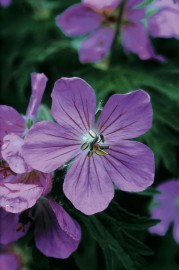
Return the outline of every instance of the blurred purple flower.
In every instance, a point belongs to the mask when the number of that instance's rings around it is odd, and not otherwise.
[[[81,230],[79,224],[73,219],[69,215],[58,203],[49,198],[42,197],[42,198],[38,200],[34,208],[27,210],[21,214],[17,214],[9,213],[0,208],[0,216],[1,220],[0,227],[1,231],[0,238],[0,243],[5,245],[10,243],[20,238],[26,234],[29,229],[31,222],[34,222],[34,230],[35,243],[38,249],[45,255],[50,257],[61,258],[63,259],[69,257],[77,248],[80,242],[81,236]]]
[[[0,6],[5,7],[7,7],[11,4],[12,0],[0,0]]]
[[[102,59],[110,50],[114,38],[116,25],[118,18],[118,6],[121,2],[121,0],[100,1],[88,0],[84,0],[82,3],[74,5],[66,10],[59,16],[58,16],[56,21],[58,26],[63,30],[66,35],[71,36],[85,35],[91,32],[93,33],[83,41],[81,45],[79,54],[81,62],[94,62]],[[141,21],[145,18],[145,9],[135,9],[136,5],[140,4],[144,0],[126,0],[128,1],[123,1],[124,7],[121,26],[119,30],[121,30],[121,36],[123,45],[126,52],[132,52],[138,55],[143,60],[153,58],[160,61],[164,61],[163,56],[156,55],[148,37],[147,31]]]
[[[21,150],[24,143],[24,137],[27,131],[26,128],[26,122],[31,121],[35,120],[35,116],[39,105],[46,85],[47,79],[44,74],[32,73],[31,77],[32,81],[32,93],[26,115],[26,120],[15,110],[11,107],[3,105],[0,106],[0,119],[1,123],[0,130],[1,157],[0,164],[0,183],[1,187],[0,192],[0,206],[6,210],[15,213],[23,211],[27,208],[32,207],[40,196],[42,194],[48,194],[51,184],[51,174],[46,174],[33,170],[26,162]]]
[[[150,32],[153,37],[169,38],[173,37],[179,39],[179,2],[175,2],[175,3],[170,0],[157,0],[149,7],[149,11],[151,9],[156,9],[156,11],[153,15],[148,18],[148,23]]]
[[[3,270],[19,270],[20,268],[20,262],[18,257],[15,253],[3,251],[0,250],[0,269]]]
[[[126,94],[116,94],[110,97],[101,114],[96,124],[95,123],[96,98],[93,89],[83,80],[79,78],[62,78],[56,82],[52,94],[52,115],[59,124],[45,121],[35,124],[28,133],[23,148],[23,152],[26,157],[28,162],[33,168],[48,173],[53,171],[67,162],[75,158],[74,162],[69,169],[65,178],[63,187],[65,195],[69,198],[76,208],[88,215],[104,210],[112,199],[114,195],[113,181],[120,190],[128,191],[142,191],[153,183],[154,173],[154,159],[152,151],[146,146],[138,142],[127,140],[141,135],[147,131],[152,126],[152,109],[149,96],[145,91],[141,90],[136,91]]]
[[[173,179],[159,185],[157,189],[162,193],[158,195],[156,195],[154,199],[157,204],[151,211],[151,217],[154,219],[160,219],[161,221],[160,223],[150,228],[150,232],[156,234],[161,235],[165,235],[168,229],[170,224],[173,223],[173,236],[176,242],[179,243],[179,180],[173,180]]]

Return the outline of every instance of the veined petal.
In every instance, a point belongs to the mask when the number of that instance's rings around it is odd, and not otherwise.
[[[114,9],[120,4],[121,0],[96,0],[98,1],[94,0],[83,0],[83,3],[88,6],[96,10],[100,10],[99,11],[107,9]]]
[[[7,269],[15,270],[19,270],[20,268],[20,263],[18,257],[17,258],[16,254],[10,253],[1,253],[0,256],[0,266],[2,270],[9,270]]]
[[[158,205],[153,209],[152,210],[151,218],[153,219],[157,219],[161,220],[161,222],[154,226],[149,229],[150,232],[161,236],[165,235],[168,229],[170,224],[173,220],[174,216],[174,211],[175,209],[170,206],[164,205],[165,204],[161,204],[159,205]]]
[[[37,204],[36,208],[35,223],[35,240],[37,248],[41,251],[44,255],[57,258],[66,258],[70,256],[72,252],[76,250],[79,244],[81,237],[81,232],[79,224],[69,216],[67,212],[58,204],[54,201],[50,199],[44,199],[46,198],[40,200]]]
[[[137,137],[141,135],[151,128],[152,122],[152,108],[150,100],[150,96],[143,90],[136,90],[138,91],[131,92],[127,94],[115,94],[110,97],[105,106],[98,120],[97,125],[99,132],[104,135],[105,141],[112,138],[112,139],[116,138],[117,142],[120,139],[129,139]]]
[[[88,37],[82,43],[80,49],[80,61],[84,63],[87,62],[95,62],[103,59],[109,51],[111,47],[114,38],[115,32],[115,31],[113,28],[109,27],[101,27],[101,28],[97,30]]]
[[[148,23],[151,35],[154,37],[170,38],[172,38],[170,37],[179,38],[179,10],[168,7],[164,8],[163,8],[153,15],[148,18]]]
[[[145,60],[152,58],[163,63],[165,60],[164,56],[158,55],[154,52],[154,49],[151,44],[147,34],[147,31],[142,23],[132,23],[134,24],[124,25],[122,26],[122,30],[121,32],[123,45],[126,52],[132,52],[136,54],[137,54],[140,59]]]
[[[18,213],[30,208],[34,205],[41,195],[43,191],[43,188],[36,185],[32,185],[22,184],[21,183],[15,184],[6,183],[4,184],[0,184],[0,207],[2,207],[5,211],[13,213]]]
[[[31,82],[32,92],[29,103],[26,113],[27,116],[35,115],[41,102],[48,78],[42,73],[32,73],[31,76]]]
[[[67,125],[72,131],[77,134],[78,138],[92,128],[94,123],[96,100],[95,94],[92,88],[88,83],[83,80],[79,78],[73,77],[75,78],[64,78],[57,80],[54,86],[52,93],[52,114],[55,119],[60,125],[65,126]]]
[[[9,106],[4,105],[0,105],[0,124],[1,122],[0,131],[0,143],[2,143],[2,137],[9,133],[14,133],[21,136],[25,129],[25,121],[19,113],[13,108]]]
[[[84,152],[76,158],[74,162],[68,172],[65,178],[63,188],[65,194],[77,209],[86,214],[91,215],[102,211],[107,208],[114,195],[114,189],[112,183],[110,179],[110,175],[107,173],[106,169],[103,165],[102,159],[104,158],[95,154],[89,158],[85,152]]]
[[[35,169],[47,173],[51,172],[65,164],[68,161],[75,157],[80,151],[81,144],[80,137],[78,138],[74,135],[72,130],[70,128],[66,129],[59,125],[58,124],[46,121],[41,121],[43,122],[36,123],[30,130],[27,135],[25,139],[25,143],[23,146],[23,154],[27,162]],[[63,120],[63,117],[60,113],[60,115]]]
[[[104,166],[108,172],[112,181],[113,181],[118,188],[124,191],[137,192],[145,190],[149,186],[153,183],[154,179],[154,171],[155,167],[154,162],[154,157],[152,151],[148,147],[141,143],[134,141],[129,141],[119,140],[116,144],[116,140],[115,142],[109,141],[109,149],[107,150],[108,154],[104,156]]]
[[[1,208],[0,209],[0,233],[0,244],[1,244],[5,245],[17,240],[22,237],[27,233],[29,226],[29,224],[24,225],[24,231],[22,230],[17,230],[19,226],[19,222],[20,214],[16,214],[7,212]]]
[[[100,26],[102,20],[102,16],[103,15],[99,14],[83,4],[76,4],[64,11],[61,15],[57,17],[56,22],[58,26],[62,29],[64,33],[70,36],[83,35],[96,29]]]
[[[3,142],[1,150],[2,156],[5,161],[6,161],[13,172],[20,174],[31,171],[32,170],[30,166],[26,163],[22,154],[22,147],[24,143],[24,141],[22,138],[15,134],[12,133],[7,135],[3,138]]]

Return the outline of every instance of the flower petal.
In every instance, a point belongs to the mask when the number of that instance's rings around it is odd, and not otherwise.
[[[90,8],[86,6],[83,4],[76,4],[64,11],[61,15],[57,17],[56,22],[58,26],[62,29],[64,33],[70,36],[83,35],[96,29],[100,26],[102,19],[102,15],[97,13]]]
[[[177,212],[174,220],[173,231],[173,236],[176,242],[179,244],[179,219],[178,210]]]
[[[111,96],[105,106],[98,120],[97,124],[99,132],[103,134],[105,140],[112,138],[116,138],[117,142],[120,139],[129,139],[137,137],[140,135],[144,134],[147,130],[151,128],[152,122],[152,109],[150,100],[150,96],[143,90],[136,90],[138,91],[131,92],[127,94],[116,94]]]
[[[4,105],[0,105],[0,124],[1,122],[0,131],[0,143],[2,143],[2,137],[9,133],[14,133],[21,136],[22,134],[25,130],[25,121],[22,117],[16,110],[9,106]]]
[[[30,166],[26,163],[22,154],[22,145],[24,144],[24,140],[22,138],[15,134],[12,133],[7,135],[3,138],[3,144],[1,150],[2,156],[5,161],[6,161],[13,172],[20,174],[31,171],[32,170]]]
[[[0,264],[1,270],[9,270],[7,269],[15,270],[19,270],[20,268],[20,263],[17,256],[15,254],[11,253],[1,253],[0,256]]]
[[[81,148],[81,143],[80,138],[77,139],[74,135],[72,130],[69,128],[64,128],[58,124],[46,121],[42,121],[34,125],[30,130],[27,135],[25,139],[25,143],[23,146],[23,154],[26,158],[26,160],[33,168],[43,172],[49,173],[60,167],[73,158],[81,151],[80,146]]]
[[[103,27],[98,30],[97,30],[93,33],[85,40],[82,43],[80,49],[80,61],[84,63],[87,62],[95,62],[100,60],[104,58],[109,51],[111,47],[114,37],[115,31],[113,28],[107,27]]]
[[[154,37],[170,38],[172,37],[179,38],[179,26],[178,28],[179,22],[179,9],[177,10],[176,10],[172,8],[166,7],[167,8],[163,8],[159,11],[153,15],[148,18],[148,23],[151,35]]]
[[[18,174],[12,174],[10,170],[8,172],[7,170],[7,175],[5,178],[2,171],[0,174],[0,183],[4,184],[8,183],[13,184],[20,184],[18,183],[25,184],[30,184],[42,187],[43,189],[43,190],[42,194],[44,195],[48,194],[51,188],[52,180],[52,175],[49,173],[43,173],[39,171],[34,170],[28,173]]]
[[[0,209],[0,233],[0,244],[1,244],[5,245],[17,240],[22,237],[26,234],[29,228],[29,224],[24,225],[24,230],[17,230],[19,226],[19,222],[20,214],[15,214],[7,212],[1,208]]]
[[[164,182],[157,187],[157,189],[160,193],[161,194],[157,194],[155,197],[156,200],[167,205],[171,204],[171,208],[173,205],[173,201],[179,197],[179,181],[175,179],[171,179],[168,181]]]
[[[102,161],[103,157],[97,156],[95,153],[92,157],[88,157],[86,151],[76,158],[74,162],[68,172],[65,178],[63,188],[65,194],[77,209],[86,214],[91,215],[102,211],[107,208],[114,195],[114,189],[108,173],[107,173]]]
[[[121,0],[97,0],[99,1],[93,0],[83,0],[83,3],[88,6],[95,9],[101,11],[99,10],[110,9],[114,9],[120,4]]]
[[[109,154],[104,156],[105,161],[104,166],[107,170],[112,180],[118,188],[124,191],[137,192],[145,190],[149,186],[153,183],[154,179],[154,168],[155,170],[154,161],[154,157],[152,151],[145,145],[135,141],[123,141],[125,140],[116,142],[110,141],[109,144],[109,149],[105,151]]]
[[[0,6],[5,7],[7,7],[11,4],[12,0],[0,0]]]
[[[79,78],[73,77],[75,78],[64,78],[57,80],[53,89],[52,96],[52,114],[55,119],[60,125],[65,126],[67,125],[71,130],[77,134],[78,138],[80,134],[82,135],[92,128],[94,123],[96,100],[95,94],[92,88],[88,83],[83,80]]]
[[[140,59],[145,60],[152,58],[162,62],[165,61],[164,57],[159,55],[155,54],[154,49],[151,44],[147,34],[147,32],[144,26],[140,23],[134,23],[127,25],[123,25],[121,33],[122,35],[122,40],[124,48],[126,51],[127,52],[132,52],[136,54],[137,54]]]
[[[28,107],[26,113],[27,116],[35,115],[39,106],[41,102],[48,78],[42,73],[33,73],[32,72],[31,77],[32,93],[30,99]]]
[[[2,207],[5,211],[13,213],[18,213],[23,211],[26,209],[30,208],[34,205],[41,195],[43,191],[43,188],[36,185],[30,185],[18,183],[19,184],[13,184],[8,183],[4,184],[1,184],[0,189],[0,207]]]
[[[79,224],[69,216],[65,210],[58,204],[54,201],[50,199],[47,201],[45,198],[40,200],[37,204],[36,208],[35,225],[35,240],[37,248],[41,251],[44,255],[57,258],[66,258],[70,256],[72,252],[76,250],[79,244],[81,237],[81,232]]]
[[[154,219],[160,219],[161,221],[161,222],[154,226],[149,229],[150,232],[159,235],[164,236],[166,233],[168,229],[170,224],[173,220],[174,216],[174,208],[169,207],[166,205],[161,204],[161,205],[156,206],[153,210],[152,208],[151,218]]]

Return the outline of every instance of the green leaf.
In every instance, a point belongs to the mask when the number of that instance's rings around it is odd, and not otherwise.
[[[48,257],[44,256],[34,245],[32,252],[33,264],[33,269],[36,270],[47,270],[51,269],[49,267],[49,262]]]

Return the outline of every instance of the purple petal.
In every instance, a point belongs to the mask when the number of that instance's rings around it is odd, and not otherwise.
[[[0,207],[2,207],[5,211],[13,213],[18,213],[23,211],[26,209],[30,208],[34,205],[41,195],[43,191],[43,188],[36,185],[30,185],[18,183],[19,184],[13,184],[8,183],[4,184],[1,184],[0,189]]]
[[[57,258],[66,258],[70,256],[77,248],[79,244],[81,237],[81,232],[79,224],[69,216],[65,210],[58,204],[54,201],[50,199],[44,199],[39,201],[36,208],[35,225],[35,240],[37,248],[41,251],[44,255]]]
[[[95,62],[100,60],[104,58],[109,51],[111,47],[114,38],[115,30],[112,28],[108,27],[103,27],[98,30],[97,30],[89,36],[86,40],[82,42],[80,49],[80,61],[84,63],[87,62]]]
[[[25,161],[23,156],[22,153],[22,145],[24,144],[24,140],[20,137],[17,135],[12,133],[7,135],[3,138],[3,144],[1,150],[2,155],[3,159],[7,162],[12,171],[16,173],[21,174],[32,170]]]
[[[164,57],[160,56],[161,55],[156,55],[148,37],[147,32],[144,26],[140,23],[131,23],[133,24],[123,25],[121,33],[122,33],[122,37],[123,45],[127,53],[128,52],[132,52],[136,54],[137,54],[140,59],[145,60],[152,58],[162,62],[165,60]]]
[[[11,4],[12,0],[0,0],[0,6],[5,7],[7,7]]]
[[[65,194],[75,207],[85,214],[90,215],[100,212],[107,208],[114,195],[114,189],[111,181],[110,180],[110,174],[107,173],[106,169],[103,164],[103,157],[97,156],[95,153],[92,157],[88,157],[86,152],[78,156],[69,170],[65,178],[63,188]]]
[[[143,19],[145,18],[145,9],[134,9],[130,7],[131,8],[126,8],[124,11],[124,17],[127,22],[133,24],[131,23],[136,23],[134,22],[138,23]],[[125,20],[124,23],[125,25]]]
[[[15,241],[24,236],[27,232],[29,228],[29,224],[24,225],[24,230],[18,230],[19,226],[19,222],[20,214],[15,214],[4,211],[1,207],[0,210],[0,233],[0,244],[1,244],[5,245]]]
[[[160,219],[161,221],[161,222],[154,226],[149,229],[150,232],[161,236],[165,235],[168,229],[170,224],[173,220],[175,212],[173,207],[172,209],[171,206],[161,204],[161,205],[156,206],[152,211],[151,218],[154,219]]]
[[[92,128],[94,123],[96,101],[95,94],[91,86],[83,80],[79,78],[73,77],[75,78],[64,78],[57,80],[53,89],[52,96],[52,114],[55,119],[60,125],[65,126],[69,126],[71,130],[77,134],[77,136],[82,135]]]
[[[116,138],[116,140],[123,139],[129,139],[137,137],[140,135],[144,134],[147,130],[151,128],[152,122],[152,109],[150,100],[150,96],[143,90],[136,90],[138,91],[131,92],[127,94],[116,94],[111,96],[105,106],[98,120],[97,124],[99,132],[103,134],[106,140],[113,138]]]
[[[6,167],[7,175],[5,178],[2,171],[0,174],[0,183],[4,184],[8,183],[13,184],[20,184],[18,183],[25,184],[30,184],[42,187],[43,189],[43,190],[42,194],[44,195],[48,194],[51,188],[52,180],[52,175],[50,174],[43,173],[39,171],[34,170],[28,173],[18,174],[12,174],[11,170],[8,170],[8,167]]]
[[[151,35],[154,37],[170,38],[172,37],[179,38],[179,10],[175,10],[175,9],[167,7],[162,9],[153,15],[149,17],[148,22],[149,27]]]
[[[173,231],[173,236],[176,242],[179,244],[179,219],[178,210],[177,212],[174,220]],[[179,198],[179,193],[178,196]]]
[[[60,167],[73,158],[81,151],[80,149],[81,145],[80,136],[78,139],[73,133],[70,128],[66,129],[59,125],[58,124],[46,121],[42,121],[34,125],[30,130],[27,135],[25,139],[25,143],[23,147],[23,154],[26,158],[26,160],[33,168],[43,172],[49,173]],[[63,115],[59,115],[63,118]]]
[[[0,124],[1,122],[0,131],[0,143],[2,143],[2,140],[5,135],[9,133],[14,133],[20,136],[22,135],[22,134],[25,130],[25,121],[22,117],[16,110],[9,106],[4,105],[0,105]]]
[[[93,0],[83,0],[83,3],[88,6],[92,8],[100,11],[106,9],[114,9],[120,4],[121,0],[97,0],[99,1]]]
[[[145,145],[138,142],[132,141],[127,141],[122,140],[117,142],[116,139],[113,143],[112,139],[109,143],[109,149],[105,151],[109,154],[104,156],[103,160],[104,166],[107,170],[109,174],[111,179],[115,184],[118,188],[124,191],[137,192],[145,190],[149,186],[153,183],[154,179],[154,168],[155,170],[154,161],[154,157],[152,151]]]
[[[11,253],[1,253],[0,256],[0,269],[3,270],[19,270],[20,268],[20,264],[18,258],[15,254]]]
[[[96,29],[100,26],[102,19],[102,15],[94,11],[90,8],[82,4],[76,4],[64,11],[61,15],[57,17],[56,22],[58,26],[62,29],[64,33],[70,36],[83,35]]]
[[[173,207],[173,203],[179,196],[179,181],[174,179],[170,179],[170,180],[159,185],[157,188],[161,193],[161,194],[156,195],[155,198],[158,201],[167,205],[170,204],[171,204],[171,207]]]
[[[135,7],[143,2],[143,0],[127,0],[125,4],[126,9],[127,8],[131,8],[135,10]]]
[[[46,84],[48,80],[48,78],[42,73],[33,73],[32,72],[31,77],[32,93],[30,99],[28,107],[26,113],[27,116],[35,115],[41,102],[43,95],[43,94],[45,90]]]

